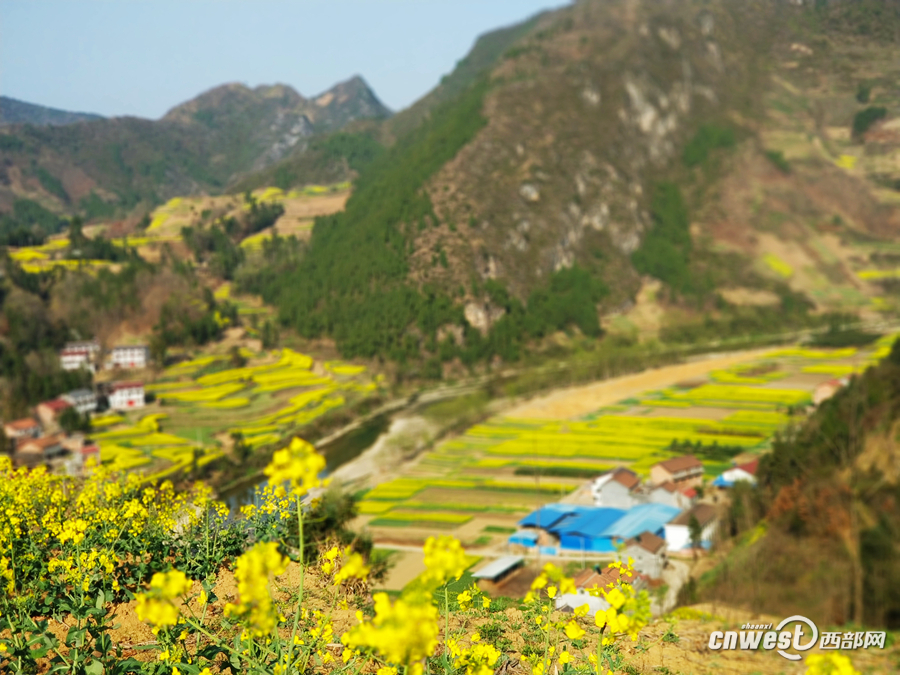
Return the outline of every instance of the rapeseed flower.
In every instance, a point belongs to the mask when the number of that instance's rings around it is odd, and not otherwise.
[[[149,624],[158,630],[176,626],[181,610],[172,602],[186,594],[191,590],[191,583],[183,572],[176,570],[154,574],[151,580],[149,593],[138,594],[135,610],[139,619]]]
[[[300,497],[312,488],[321,485],[319,474],[326,466],[324,458],[316,452],[314,446],[298,437],[293,439],[288,447],[275,452],[271,462],[264,470],[271,484],[277,486],[274,493],[278,496],[285,497],[286,491],[282,485],[289,482],[292,494]]]
[[[335,574],[334,581],[334,585],[339,585],[344,581],[352,579],[365,580],[370,572],[370,567],[366,565],[360,553],[352,552],[349,546],[344,550],[344,559],[340,570]]]
[[[805,661],[807,668],[806,675],[859,675],[859,671],[854,668],[850,659],[842,654],[830,653],[828,654],[814,654],[807,657]]]
[[[277,551],[277,544],[270,542],[257,544],[238,559],[235,568],[235,577],[238,582],[239,603],[226,603],[225,612],[226,616],[238,618],[246,622],[252,634],[258,637],[270,633],[277,624],[278,617],[268,587],[269,574],[277,576],[286,570],[287,560]]]
[[[432,583],[439,586],[447,582],[450,578],[459,579],[467,567],[466,554],[459,541],[451,536],[445,535],[438,538],[429,537],[424,546],[424,559],[426,570],[422,579],[427,583]]]
[[[353,649],[372,649],[387,663],[411,667],[412,675],[420,675],[422,670],[421,660],[432,655],[438,643],[437,637],[439,632],[437,609],[430,603],[413,601],[400,597],[392,605],[386,593],[378,593],[374,595],[375,616],[371,620],[362,622],[342,636],[342,641],[346,647]]]
[[[474,644],[469,650],[460,650],[459,654],[454,660],[454,666],[459,670],[465,668],[466,675],[492,675],[494,671],[494,667],[502,654],[490,644]]]

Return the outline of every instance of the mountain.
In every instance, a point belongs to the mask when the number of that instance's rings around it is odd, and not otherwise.
[[[356,76],[309,100],[285,85],[251,87],[230,83],[213,89],[172,109],[158,121],[127,117],[97,120],[63,127],[12,125],[0,131],[0,147],[5,155],[0,170],[0,212],[12,210],[17,200],[27,199],[55,212],[79,210],[89,216],[104,217],[142,205],[154,204],[180,194],[220,191],[245,174],[259,171],[304,148],[310,138],[341,129],[345,125],[360,118],[383,118],[391,114],[361,78]]]
[[[886,247],[900,232],[897,113],[900,109],[893,56],[900,33],[899,3],[877,1],[810,3],[784,0],[653,2],[649,0],[583,0],[500,33],[491,51],[476,43],[482,57],[476,69],[468,58],[427,98],[384,124],[398,126],[392,148],[363,171],[345,212],[317,223],[307,258],[279,272],[269,268],[255,287],[279,307],[283,321],[308,336],[331,335],[346,355],[472,362],[492,355],[515,360],[529,344],[573,327],[589,337],[611,329],[629,338],[693,341],[808,327],[827,312],[849,312],[870,318],[900,308]]]
[[[73,124],[78,122],[103,119],[102,116],[89,113],[71,112],[24,102],[5,96],[0,96],[0,125],[23,124],[59,126]]]

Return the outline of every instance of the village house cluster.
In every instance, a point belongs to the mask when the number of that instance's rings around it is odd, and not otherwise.
[[[85,434],[78,432],[68,433],[60,422],[68,409],[83,417],[110,411],[127,411],[143,407],[146,400],[143,383],[136,381],[108,381],[95,383],[91,388],[80,388],[36,405],[29,417],[3,423],[7,445],[6,452],[12,457],[14,465],[27,467],[48,466],[52,471],[70,474],[80,474],[89,458],[100,461],[100,447]],[[149,349],[143,345],[114,346],[105,356],[99,341],[68,342],[59,354],[61,368],[68,371],[83,370],[96,374],[102,362],[105,370],[120,371],[145,369],[149,360]]]
[[[546,504],[519,521],[519,530],[508,538],[510,550],[523,555],[510,555],[500,559],[481,572],[479,578],[496,584],[524,564],[524,554],[531,552],[552,556],[570,554],[608,554],[622,561],[632,559],[638,578],[634,581],[637,589],[659,584],[670,555],[692,555],[696,544],[701,550],[711,547],[718,525],[717,492],[731,488],[739,481],[755,484],[757,460],[736,464],[712,481],[703,492],[706,498],[701,501],[698,489],[702,489],[704,468],[701,461],[691,454],[667,459],[651,467],[649,481],[645,485],[636,473],[621,466],[596,478],[560,502]],[[556,603],[558,609],[572,609],[587,603],[595,610],[606,608],[603,600],[589,595],[588,590],[596,585],[602,587],[616,579],[619,572],[617,567],[587,568],[575,577],[577,593],[558,597]]]

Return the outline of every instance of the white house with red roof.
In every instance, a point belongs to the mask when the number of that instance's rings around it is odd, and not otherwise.
[[[83,368],[93,372],[95,369],[95,362],[100,350],[100,345],[97,340],[81,342],[68,342],[60,352],[60,364],[62,369],[69,371],[78,370]]]
[[[42,429],[39,423],[31,417],[8,422],[3,425],[4,431],[7,439],[14,440],[25,438],[36,438],[40,437],[42,433]]]
[[[628,469],[621,467],[614,470],[604,474],[592,482],[591,489],[595,505],[600,506],[618,508],[629,508],[640,502],[634,493],[640,484],[639,475]]]
[[[836,392],[849,383],[849,378],[844,377],[842,378],[829,380],[817,386],[813,394],[813,403],[817,406],[826,400],[834,396]]]
[[[146,368],[149,358],[149,348],[145,345],[119,345],[112,348],[107,363],[107,368],[134,369],[141,369]]]
[[[143,383],[137,382],[116,382],[111,385],[108,398],[109,406],[112,410],[125,410],[139,408],[145,406],[145,396]]]
[[[726,488],[730,488],[736,483],[742,481],[752,484],[756,484],[756,474],[759,461],[755,459],[749,462],[737,465],[725,471],[713,481],[712,485],[717,487]]]

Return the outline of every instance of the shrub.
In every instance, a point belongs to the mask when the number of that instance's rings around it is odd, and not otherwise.
[[[888,111],[883,107],[868,107],[854,115],[852,126],[852,133],[854,138],[860,138],[877,122],[886,117]]]

